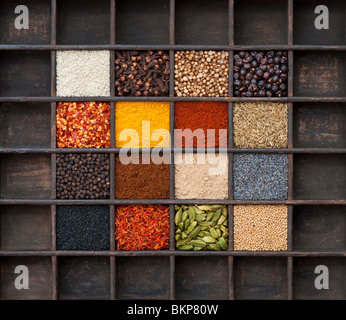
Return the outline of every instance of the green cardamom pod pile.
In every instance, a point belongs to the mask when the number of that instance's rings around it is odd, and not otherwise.
[[[192,250],[196,251],[203,250],[228,250],[228,216],[227,207],[224,205],[183,205],[181,206],[175,206],[175,224],[176,226],[175,231],[176,248],[179,250]]]

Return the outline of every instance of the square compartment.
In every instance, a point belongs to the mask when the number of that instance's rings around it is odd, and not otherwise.
[[[56,219],[56,232],[57,250],[80,250],[93,251],[110,250],[110,215],[108,206],[57,206]]]
[[[51,155],[23,154],[4,154],[0,156],[0,198],[6,199],[51,199]]]
[[[1,241],[0,246],[1,250],[51,250],[51,220],[50,207],[32,206],[2,206],[0,209],[0,237]]]
[[[228,45],[228,11],[228,0],[216,0],[212,1],[204,0],[191,0],[187,1],[183,0],[175,0],[175,40],[176,44],[197,45]]]
[[[305,257],[303,258],[293,258],[293,299],[301,299],[305,300],[310,299],[325,300],[330,299],[332,300],[339,299],[346,300],[346,295],[345,285],[346,281],[346,275],[345,271],[346,267],[346,258],[330,257]],[[315,286],[315,280],[322,272],[315,273],[315,268],[322,265],[327,267],[329,276],[329,289],[317,289]]]
[[[330,155],[326,154],[294,154],[294,170],[293,183],[294,199],[317,200],[342,200],[346,199],[346,182],[345,178],[346,174],[346,155],[342,154],[334,154]]]
[[[144,1],[140,0],[135,0],[131,1],[125,0],[118,0],[116,3],[116,43],[121,44],[149,44],[156,45],[169,44],[169,30],[170,0],[148,0]]]
[[[29,103],[18,103],[20,102],[8,103],[4,103],[0,104],[0,147],[7,148],[49,148],[51,144],[51,111],[50,104],[37,102]]]
[[[293,245],[293,251],[345,251],[346,247],[346,207],[342,206],[293,206],[293,229],[292,233]]]
[[[51,257],[0,257],[0,295],[2,300],[48,300],[52,298],[52,287],[51,283],[52,279]],[[28,267],[29,277],[29,289],[18,290],[15,286],[15,280],[20,275],[15,273],[16,267],[22,265]]]
[[[57,43],[63,45],[85,45],[108,44],[110,43],[110,0],[100,0],[96,1],[90,0],[75,0],[71,1],[67,0],[59,0],[57,3]]]
[[[139,163],[122,163],[120,156],[116,156],[115,173],[115,197],[118,199],[169,199],[170,183],[170,168],[169,164],[170,158],[170,153],[166,153],[163,155],[164,163],[156,164],[151,160],[149,164],[144,164],[142,158],[143,154],[138,154],[139,159]]]
[[[59,273],[59,299],[64,300],[110,300],[110,261],[108,257],[59,257],[58,261]]]
[[[176,199],[228,199],[228,184],[229,156],[225,153],[216,154],[204,152],[199,154],[193,153],[176,153],[174,156],[174,172],[175,194]]]
[[[117,299],[126,300],[130,300],[134,299],[138,300],[145,299],[155,299],[153,300],[163,299],[168,300],[170,296],[170,261],[169,257],[120,257],[116,259],[117,278],[116,289]]]
[[[176,257],[176,300],[223,300],[228,299],[229,288],[228,263],[228,259],[224,257]]]
[[[323,51],[296,51],[294,54],[294,73],[293,82],[294,96],[303,97],[342,97],[346,96],[346,81],[345,77],[346,69],[346,63],[344,55],[344,52],[334,51],[325,52]]]
[[[176,147],[190,148],[205,147],[227,148],[228,144],[228,104],[223,102],[176,102],[174,108],[174,117],[175,135],[174,139]],[[187,139],[183,137],[183,131],[190,130],[194,132],[199,129],[203,129],[203,133],[200,138],[196,136],[190,144]],[[210,141],[208,144],[208,130],[215,130],[215,141]],[[181,130],[182,132],[178,134],[177,129]]]
[[[282,45],[287,44],[288,21],[287,10],[287,0],[268,0],[263,2],[259,5],[257,0],[243,0],[241,1],[235,1],[234,10],[234,38],[236,45]]]
[[[42,45],[50,44],[51,40],[51,2],[46,0],[38,0],[34,1],[30,0],[23,0],[19,1],[9,0],[2,0],[0,3],[0,44],[33,44],[37,45],[44,44]],[[15,9],[18,5],[23,5],[27,7],[29,11],[29,29],[17,29],[15,26],[15,20],[22,12],[19,14],[14,13]]]
[[[294,128],[293,132],[294,138],[294,146],[297,148],[346,148],[346,103],[295,103],[293,108],[294,112]]]
[[[287,262],[287,258],[265,257],[236,257],[234,260],[234,281],[235,299],[244,300],[242,299],[279,300],[287,299],[288,292],[287,269],[286,271]]]
[[[345,45],[345,2],[342,0],[330,0],[325,3],[328,8],[329,22],[329,29],[316,29],[315,24],[315,20],[320,14],[315,14],[315,8],[319,5],[324,4],[317,0],[302,0],[294,2],[294,11],[293,15],[294,19],[293,33],[294,43],[301,45]]]
[[[49,51],[2,51],[0,54],[0,96],[16,97],[19,96],[23,97],[40,96],[51,96],[51,55]]]

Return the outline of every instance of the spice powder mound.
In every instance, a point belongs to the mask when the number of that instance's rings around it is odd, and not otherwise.
[[[117,207],[115,219],[115,238],[117,246],[117,250],[126,250],[130,251],[143,250],[160,250],[169,248],[170,221],[169,216],[169,207],[162,205],[122,205]]]
[[[109,104],[100,102],[83,102],[79,103],[73,102],[62,102],[57,104],[57,118],[56,122],[57,126],[57,144],[59,148],[106,148],[110,147],[110,108]]]

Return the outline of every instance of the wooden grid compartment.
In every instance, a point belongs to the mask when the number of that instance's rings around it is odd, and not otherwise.
[[[38,45],[40,44],[45,45],[50,44],[50,39],[51,27],[50,20],[51,2],[46,0],[37,0],[33,1],[29,0],[23,0],[19,2],[12,0],[4,0],[0,2],[0,44],[33,44]],[[20,14],[14,14],[15,8],[19,5],[26,5],[29,9],[29,29],[17,29],[14,24],[15,18]]]
[[[317,251],[331,251],[329,252],[345,251],[346,247],[346,240],[345,236],[346,226],[346,208],[343,206],[295,206],[293,213],[293,233],[292,237],[293,245],[293,250],[298,251],[306,251],[310,250]]]
[[[134,299],[138,300],[145,299],[165,300],[169,299],[170,289],[170,264],[169,257],[122,257],[117,259],[117,274],[116,293],[117,299],[123,299],[130,300]]]
[[[275,257],[236,257],[234,261],[234,281],[235,299],[269,299],[278,300],[287,299],[288,288],[287,285],[287,259]]]
[[[181,0],[141,1],[108,0],[92,1],[68,0],[34,1],[23,0],[30,8],[30,30],[18,32],[4,22],[11,20],[6,10],[0,10],[0,190],[0,273],[0,299],[256,299],[345,298],[345,259],[345,240],[344,236],[346,195],[345,172],[345,127],[344,123],[346,97],[344,52],[346,48],[345,33],[345,8],[338,10],[341,0],[330,1],[330,30],[317,34],[310,24],[314,16],[315,0],[288,1],[219,0],[209,3],[204,0],[185,1]],[[288,250],[281,252],[233,252],[233,205],[263,204],[259,201],[233,201],[233,154],[255,150],[233,148],[232,120],[228,122],[229,136],[229,181],[228,200],[182,200],[187,204],[227,204],[229,216],[229,250],[217,252],[182,252],[175,250],[174,231],[174,205],[180,202],[174,198],[174,163],[170,164],[170,199],[115,199],[115,158],[120,149],[115,146],[115,113],[117,101],[133,101],[133,97],[115,97],[115,51],[120,50],[170,50],[170,88],[168,97],[141,97],[141,101],[170,101],[170,132],[174,130],[174,102],[186,100],[174,95],[174,51],[179,50],[225,50],[229,52],[229,97],[185,99],[188,101],[222,101],[228,103],[228,117],[232,119],[233,102],[245,101],[288,102],[288,149],[274,149],[269,152],[288,154],[288,200],[274,201],[288,206]],[[111,198],[106,200],[80,200],[79,205],[108,205],[110,209],[110,250],[101,252],[59,251],[56,246],[56,205],[76,205],[75,200],[56,200],[56,153],[68,153],[73,150],[56,149],[56,102],[65,100],[56,96],[56,49],[93,50],[111,50],[110,96],[98,100],[111,102],[111,147],[101,151],[110,154]],[[233,54],[239,51],[288,50],[289,67],[288,98],[233,98]],[[128,203],[149,204],[164,204],[170,206],[170,250],[139,252],[116,251],[115,242],[115,206]],[[330,265],[332,291],[317,292],[313,286],[316,275],[313,271],[317,264]],[[33,286],[28,292],[14,289],[14,267],[20,264],[27,265],[32,275]],[[78,153],[99,153],[100,149],[73,149]],[[78,97],[67,101],[94,101],[96,97]],[[12,8],[13,0],[1,1],[0,8]],[[32,224],[45,226],[36,234],[32,233]],[[301,20],[304,14],[307,18],[308,30]],[[23,121],[21,131],[18,121]]]
[[[298,97],[346,97],[346,81],[344,75],[346,71],[346,64],[343,52],[334,52],[330,51],[326,52],[306,51],[294,52],[294,76],[293,80],[294,90],[294,95]]]
[[[345,45],[345,2],[341,0],[330,0],[324,4],[317,0],[302,0],[294,2],[294,28],[293,35],[295,44],[306,45]],[[315,28],[315,20],[319,14],[315,14],[315,8],[319,5],[325,5],[328,7],[329,21],[329,29],[325,29],[319,30]]]
[[[131,1],[121,0],[116,2],[116,42],[120,44],[147,44],[158,45],[169,44],[169,11],[170,5],[169,0],[153,0],[143,1],[139,0]]]
[[[85,45],[100,44],[106,44],[110,43],[110,17],[109,13],[110,5],[110,0],[100,0],[96,1],[90,0],[76,0],[72,1],[64,0],[57,0],[57,44]]]
[[[51,284],[52,274],[51,261],[51,257],[0,257],[0,297],[4,300],[47,300],[51,298],[51,293],[52,289]],[[27,267],[29,271],[29,289],[25,289],[19,290],[15,288],[14,283],[18,274],[14,273],[15,269],[19,264]]]
[[[330,299],[334,300],[339,299],[346,300],[346,295],[345,287],[346,275],[345,271],[346,265],[346,258],[331,257],[325,258],[320,257],[316,258],[312,257],[306,258],[294,258],[293,281],[293,285],[294,299],[319,299],[325,300]],[[329,289],[318,290],[315,286],[315,279],[319,275],[315,273],[315,268],[320,265],[328,267],[329,277]]]
[[[108,258],[104,257],[62,257],[58,259],[59,274],[60,300],[88,300],[90,299],[105,300],[110,298],[110,263]]]
[[[51,250],[51,212],[49,206],[23,206],[6,206],[0,207],[0,250]]]
[[[295,103],[293,119],[294,123],[294,146],[297,148],[346,148],[346,103]]]
[[[235,44],[240,45],[269,45],[273,44],[278,45],[283,44],[287,44],[288,28],[287,24],[288,20],[287,15],[287,0],[272,0],[264,1],[261,6],[256,6],[257,0],[246,0],[244,1],[235,1],[234,30]],[[261,28],[258,27],[260,24]]]
[[[35,102],[27,103],[10,102],[6,103],[0,103],[0,147],[5,148],[49,148],[51,140],[51,112],[49,103]]]
[[[25,154],[21,155],[11,154],[2,154],[0,157],[0,199],[49,199],[51,192],[51,159],[49,155],[39,154]]]

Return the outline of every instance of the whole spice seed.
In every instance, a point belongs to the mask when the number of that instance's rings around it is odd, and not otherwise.
[[[169,114],[170,106],[169,102],[117,102],[115,110],[116,116],[115,122],[116,132],[116,147],[121,147],[125,146],[129,148],[145,148],[154,147],[159,144],[164,147],[169,147],[170,143],[169,130]],[[136,139],[129,141],[120,141],[120,135],[123,130],[127,130],[131,129],[135,130],[138,135],[139,141],[139,146]],[[164,129],[165,131],[159,142],[151,140],[152,133],[159,129]],[[148,125],[148,132],[151,133],[147,136],[142,136],[143,128],[147,125],[143,124],[144,120]]]
[[[285,154],[234,154],[233,159],[233,175],[234,197],[235,200],[283,200],[287,199],[288,193],[288,156]]]
[[[169,55],[167,51],[153,51],[116,51],[115,70],[116,74],[115,89],[116,95],[121,96],[168,96],[169,92],[169,76],[170,72],[169,65]]]
[[[109,154],[57,154],[56,164],[57,163],[56,173],[57,175],[56,181],[57,199],[108,199],[110,195],[110,179],[109,175],[110,169],[110,165]]]
[[[56,92],[57,96],[69,97],[76,96],[88,96],[92,97],[99,96],[110,96],[110,52],[105,50],[97,50],[93,51],[85,50],[70,50],[62,51],[58,50],[56,56],[56,71],[57,75],[56,82]]]
[[[288,211],[287,206],[281,205],[236,205],[234,208],[234,250],[245,251],[278,251],[287,250],[287,223]]]
[[[176,246],[178,250],[192,250],[196,251],[203,250],[227,250],[228,246],[228,214],[227,207],[223,205],[204,205],[200,206],[196,205],[184,205],[180,206],[175,206],[175,223],[176,227],[175,234]]]
[[[188,97],[186,96],[199,97],[223,97],[228,95],[228,51],[193,51],[176,51],[175,56],[175,94],[178,96]]]
[[[59,148],[99,148],[110,147],[110,108],[109,104],[100,102],[62,102],[57,104],[57,117],[56,122],[57,144]]]
[[[199,142],[201,142],[203,147],[220,147],[220,141],[223,148],[227,147],[228,114],[228,104],[223,102],[177,102],[175,105],[175,109],[174,113],[175,119],[174,124],[176,129],[184,130],[189,129],[194,132],[197,129],[202,129],[204,132],[204,137],[202,141],[195,138],[192,146],[187,146],[185,138],[182,142],[182,147],[192,147],[197,148]],[[215,142],[207,146],[207,134],[210,129],[215,129]],[[181,135],[176,133],[175,142],[180,141]],[[218,131],[223,128],[226,131]]]
[[[233,107],[233,121],[234,143],[235,147],[242,148],[287,148],[288,138],[288,123],[287,104],[281,103],[269,103],[259,102],[251,103],[245,102],[243,103],[235,103]]]
[[[121,205],[116,208],[115,223],[115,241],[116,239],[117,250],[160,250],[169,248],[169,230],[170,226],[169,219],[169,207],[161,205]]]
[[[201,154],[206,163],[200,163],[199,155],[189,153],[191,154],[175,154],[175,197],[178,199],[228,199],[228,155],[220,153],[216,155],[208,154]],[[178,161],[182,155],[181,163]],[[216,174],[211,174],[214,169]]]
[[[110,235],[109,206],[57,206],[56,222],[57,226],[57,250],[109,250],[110,248],[109,233]]]
[[[287,97],[288,55],[287,51],[252,51],[250,52],[240,51],[235,53],[234,58],[234,71],[233,75],[234,85],[234,97]]]
[[[115,174],[116,175],[115,180],[116,181],[115,188],[115,197],[118,199],[169,199],[169,164],[156,164],[152,162],[149,164],[143,164],[140,160],[140,164],[122,164],[118,156],[116,157]]]

